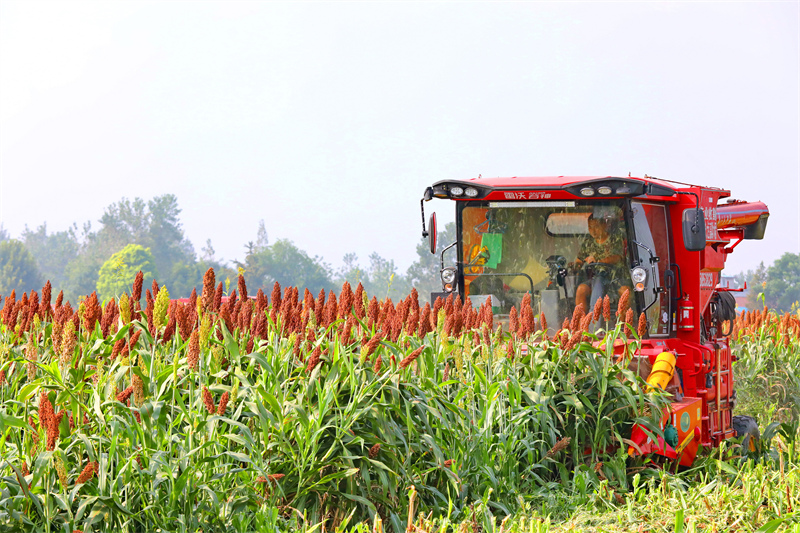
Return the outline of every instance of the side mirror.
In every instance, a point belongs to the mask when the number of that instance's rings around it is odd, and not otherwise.
[[[691,208],[683,210],[682,224],[684,244],[687,251],[702,251],[706,246],[706,234],[705,219],[703,210],[698,208]]]
[[[429,221],[429,228],[428,235],[429,239],[430,251],[432,254],[436,254],[437,242],[437,233],[436,214],[435,212],[431,214]]]

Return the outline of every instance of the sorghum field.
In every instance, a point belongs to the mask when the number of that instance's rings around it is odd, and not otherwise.
[[[361,287],[316,295],[289,287],[249,297],[243,277],[228,296],[209,269],[201,294],[185,302],[170,300],[168,289],[154,283],[144,294],[141,274],[129,293],[103,304],[92,293],[75,308],[52,295],[49,283],[39,293],[3,295],[0,332],[0,529],[11,531],[417,531],[775,531],[796,528],[800,478],[797,446],[800,348],[798,316],[761,311],[739,316],[733,330],[740,413],[756,415],[762,428],[761,451],[748,457],[736,443],[703,452],[693,468],[680,472],[671,462],[627,457],[625,440],[634,422],[656,430],[665,398],[647,390],[613,347],[626,336],[636,342],[635,320],[623,298],[618,310],[600,306],[587,316],[580,311],[550,339],[527,305],[505,325],[494,324],[491,309],[451,300],[420,306],[416,292],[399,303],[367,298]]]

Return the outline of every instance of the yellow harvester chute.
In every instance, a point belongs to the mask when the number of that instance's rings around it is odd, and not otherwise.
[[[649,386],[648,392],[657,387],[665,390],[672,379],[676,362],[676,356],[670,352],[661,352],[657,357],[650,374],[646,380]]]

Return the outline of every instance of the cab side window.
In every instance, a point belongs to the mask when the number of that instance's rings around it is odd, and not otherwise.
[[[642,293],[644,304],[642,308],[646,313],[650,335],[664,336],[669,334],[670,300],[668,292],[656,292],[656,288],[663,286],[666,272],[670,263],[667,215],[667,208],[663,205],[640,202],[633,202],[632,206],[634,226],[635,242],[634,247],[641,266],[645,268],[648,274],[645,289]],[[651,257],[659,257],[659,262],[651,263]]]

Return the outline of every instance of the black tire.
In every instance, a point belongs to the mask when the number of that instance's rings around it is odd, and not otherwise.
[[[732,425],[737,437],[744,437],[741,444],[746,453],[753,453],[759,451],[760,439],[760,433],[757,421],[754,417],[743,415],[732,416]]]

